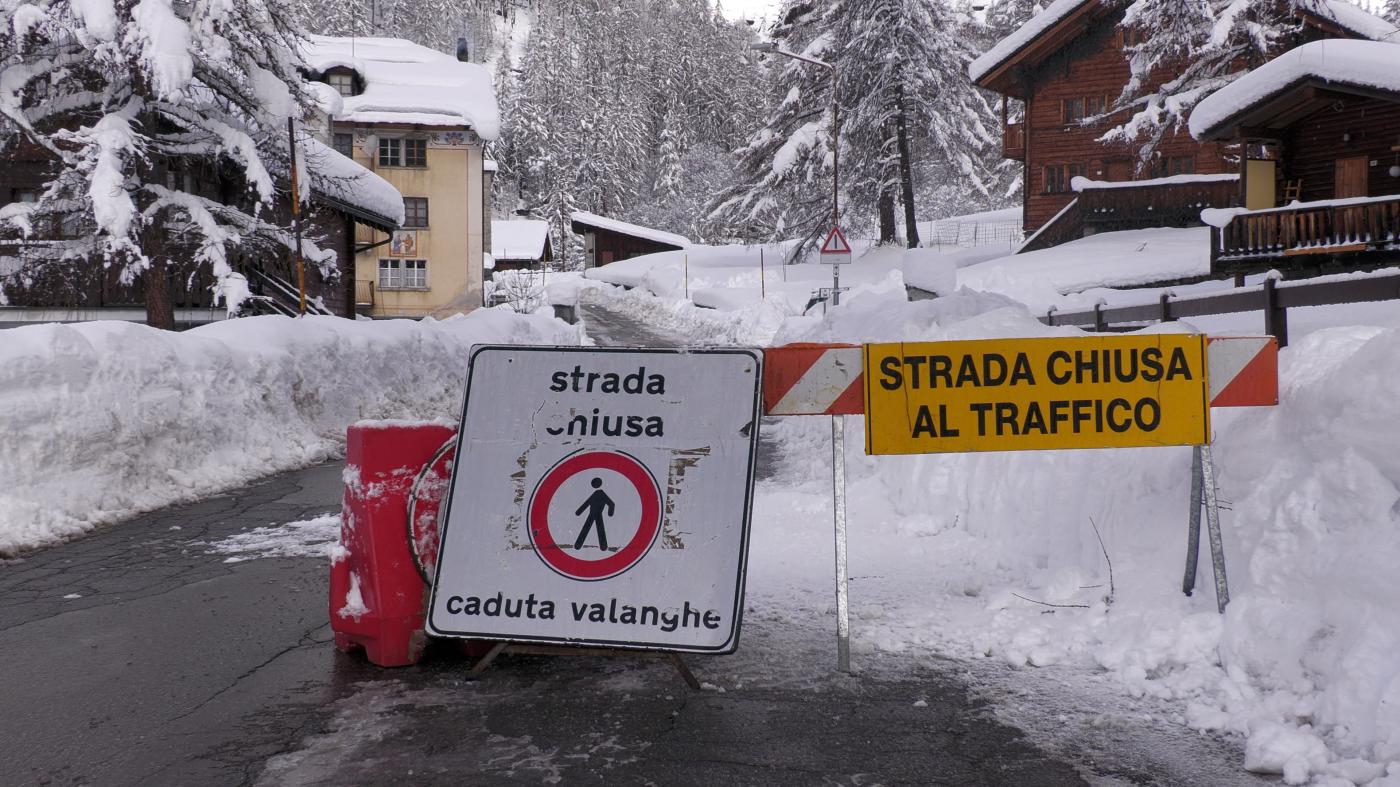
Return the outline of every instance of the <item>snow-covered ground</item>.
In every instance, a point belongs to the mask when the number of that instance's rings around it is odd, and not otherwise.
[[[31,326],[4,331],[0,349],[0,538],[0,555],[49,544],[144,511],[205,497],[266,475],[318,462],[342,452],[347,425],[359,419],[452,417],[459,408],[468,348],[482,342],[577,344],[579,330],[548,317],[516,315],[504,310],[481,310],[469,316],[442,321],[353,321],[334,318],[246,317],[175,334],[124,322]]]
[[[1281,353],[1281,406],[1214,412],[1215,446],[1232,601],[1224,616],[1216,613],[1208,560],[1203,561],[1194,598],[1181,594],[1191,451],[1179,448],[868,457],[861,454],[862,422],[848,418],[852,599],[855,651],[931,656],[1071,672],[1096,671],[1126,697],[1186,728],[1241,736],[1245,751],[1241,768],[1277,775],[1290,784],[1400,786],[1400,585],[1393,581],[1400,554],[1400,411],[1392,392],[1400,383],[1400,314],[1391,303],[1289,310],[1293,344]],[[1071,306],[1144,297],[1098,285],[1205,272],[1204,239],[1191,230],[1117,233],[1059,247],[1039,266],[1031,255],[958,268],[951,261],[919,260],[954,270],[962,287],[978,281],[992,293],[964,289],[949,298],[907,303],[897,289],[896,256],[859,258],[847,270],[868,281],[828,315],[787,316],[774,331],[737,329],[762,311],[730,293],[727,312],[693,308],[668,283],[675,267],[659,256],[629,261],[628,281],[640,291],[594,291],[608,306],[711,342],[746,336],[749,343],[924,340],[1075,335],[1080,331],[1041,325],[1016,295],[1042,312],[1047,302]],[[831,574],[829,516],[829,428],[826,419],[787,418],[771,430],[782,446],[785,468],[756,494],[751,593],[780,592]],[[1260,314],[1209,317],[1155,329],[1258,334]],[[1180,296],[1229,286],[1205,283],[1175,289]],[[702,263],[700,277],[719,278]]]
[[[1145,714],[1205,733],[1236,734],[1246,750],[1240,766],[1299,784],[1400,786],[1400,585],[1393,580],[1400,561],[1400,411],[1400,314],[1392,303],[1290,310],[1293,344],[1281,352],[1281,404],[1273,408],[1215,411],[1213,422],[1232,604],[1217,615],[1206,560],[1193,598],[1181,594],[1191,451],[1181,448],[865,457],[861,420],[847,418],[853,635],[856,658],[940,658],[1098,677],[1082,704],[1137,702]],[[450,418],[458,404],[466,348],[473,342],[568,343],[584,340],[576,330],[542,315],[520,316],[503,307],[448,321],[356,323],[329,318],[236,320],[177,335],[113,323],[16,329],[0,349],[0,479],[0,551],[47,543],[142,510],[198,497],[339,452],[345,425],[360,418]],[[800,314],[807,293],[831,274],[820,264],[779,266],[758,298],[757,247],[695,248],[611,265],[584,278],[560,276],[549,299],[582,298],[709,345],[1078,335],[1075,329],[1045,327],[1011,294],[1039,291],[1019,279],[1032,274],[1003,262],[1002,292],[963,290],[936,300],[909,302],[903,297],[903,250],[877,249],[841,271],[852,287],[838,309]],[[750,588],[756,603],[803,620],[832,613],[826,598],[813,603],[811,587],[830,587],[829,421],[788,417],[769,429],[783,460],[756,493]],[[299,538],[318,550],[315,520],[218,546],[250,555]],[[1257,331],[1258,315],[1228,315],[1153,330]],[[1138,251],[1120,248],[1091,261],[1103,272],[1137,263]],[[683,297],[689,284],[692,299],[705,292],[724,309],[702,308]],[[942,276],[978,270],[947,262]],[[1091,289],[1093,276],[1066,268]]]

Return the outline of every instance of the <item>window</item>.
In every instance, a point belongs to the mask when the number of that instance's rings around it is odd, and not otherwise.
[[[344,73],[332,73],[327,76],[327,81],[330,86],[336,89],[339,94],[344,97],[354,96],[354,78],[352,74]]]
[[[1103,114],[1107,106],[1107,99],[1103,96],[1091,96],[1087,97],[1061,100],[1062,122],[1067,125],[1081,123],[1087,119]]]
[[[332,140],[334,149],[338,152],[347,157],[353,157],[353,135],[349,133],[334,133]]]
[[[1064,99],[1061,101],[1062,113],[1062,122],[1065,124],[1077,123],[1083,120],[1085,116],[1085,101],[1082,97],[1073,99]]]
[[[426,167],[426,160],[427,140],[423,138],[409,138],[383,137],[379,139],[378,152],[379,166],[402,167]]]
[[[11,193],[11,201],[18,203],[34,203],[38,202],[39,196],[39,192],[34,189],[13,189]]]
[[[427,140],[422,138],[411,138],[404,140],[404,166],[413,167],[426,167],[426,162]]]
[[[1161,157],[1153,160],[1151,170],[1151,178],[1164,177],[1177,175],[1194,174],[1195,170],[1194,156],[1183,156]]]
[[[428,198],[404,197],[405,215],[404,228],[425,228],[429,227],[428,208]]]
[[[380,166],[402,166],[402,139],[396,138],[380,138],[378,142],[378,162]]]
[[[427,289],[427,261],[419,259],[379,259],[379,288],[383,290],[390,289]]]
[[[1084,166],[1080,164],[1061,164],[1046,166],[1044,170],[1044,184],[1043,193],[1064,193],[1072,190],[1072,178],[1084,175]]]

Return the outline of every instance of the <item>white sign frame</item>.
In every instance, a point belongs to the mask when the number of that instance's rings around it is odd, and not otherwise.
[[[734,653],[741,632],[761,404],[762,352],[752,349],[599,348],[478,344],[470,354],[453,474],[440,523],[440,545],[426,624],[428,633],[440,637],[718,654]],[[665,394],[617,392],[592,393],[539,387],[581,368],[637,371],[640,366],[663,378]],[[572,435],[576,417],[619,412],[623,401],[636,413],[654,412],[673,430],[668,436]],[[617,498],[616,534],[609,543],[599,531],[605,515],[599,507],[599,529],[591,532],[585,522],[574,545],[568,544],[587,505],[589,485]],[[527,597],[532,610],[542,614],[545,600],[552,604],[549,620],[525,615]],[[579,565],[601,566],[596,577],[569,574]],[[501,614],[507,603],[517,604],[514,617]],[[556,436],[555,428],[569,422],[569,434]],[[495,615],[485,611],[499,593]],[[654,484],[655,500],[647,501],[648,484]],[[646,530],[649,515],[657,517],[651,533]],[[751,395],[748,409],[735,402]],[[568,525],[551,528],[557,518]]]

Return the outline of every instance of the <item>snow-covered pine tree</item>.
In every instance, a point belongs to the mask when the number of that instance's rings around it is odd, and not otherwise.
[[[746,239],[802,237],[800,248],[815,244],[832,219],[832,82],[830,70],[774,55],[768,62],[772,70],[768,79],[771,107],[762,125],[738,151],[737,181],[719,193],[707,208],[708,219],[727,228],[732,235]],[[771,36],[785,49],[818,60],[837,57],[827,15],[840,10],[845,0],[838,0],[823,13],[808,0],[784,0]]]
[[[845,29],[839,32],[847,43],[840,55],[839,87],[852,171],[874,174],[884,243],[893,222],[889,219],[895,193],[903,205],[907,246],[918,246],[914,182],[916,170],[937,166],[964,184],[966,193],[987,198],[986,152],[993,146],[995,121],[991,108],[967,78],[967,65],[976,55],[966,30],[943,0],[846,0]],[[915,145],[925,154],[915,161]]]
[[[1127,49],[1131,76],[1112,109],[1130,111],[1130,118],[1104,135],[1103,140],[1138,144],[1140,171],[1149,164],[1157,147],[1170,135],[1184,128],[1191,110],[1201,99],[1266,61],[1278,38],[1292,31],[1297,24],[1291,17],[1292,2],[1273,0],[1132,0],[1120,25],[1139,40]],[[1162,74],[1176,72],[1164,82]]]
[[[300,115],[305,101],[298,72],[297,31],[282,0],[197,1],[175,4],[168,0],[50,0],[34,3],[0,0],[9,23],[0,32],[0,139],[0,153],[25,143],[52,161],[37,203],[7,210],[3,220],[23,233],[63,227],[52,242],[28,245],[23,267],[12,275],[24,282],[41,276],[91,274],[94,265],[119,272],[124,283],[143,277],[150,325],[174,327],[166,275],[191,272],[188,265],[205,266],[221,281],[231,273],[229,254],[283,253],[293,245],[289,231],[272,220],[277,173],[286,173],[287,118]],[[305,257],[316,262],[333,262],[335,253],[303,243]]]
[[[1387,0],[1383,12],[1385,20],[1400,28],[1400,0]]]

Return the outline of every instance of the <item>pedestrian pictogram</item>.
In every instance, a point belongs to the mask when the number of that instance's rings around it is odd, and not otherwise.
[[[478,345],[469,356],[461,433],[440,525],[441,536],[426,627],[432,635],[505,642],[714,653],[733,652],[741,629],[753,473],[761,410],[762,353],[746,349],[628,349]]]
[[[612,516],[615,510],[615,506],[613,502],[602,489],[602,478],[595,478],[590,482],[596,491],[575,511],[576,515],[582,515],[587,511],[587,519],[574,546],[575,550],[582,549],[590,530],[596,527],[599,549],[605,551],[609,549],[607,545],[605,527],[602,511],[607,508],[607,516]]]
[[[622,451],[582,451],[568,455],[542,476],[531,497],[528,508],[528,530],[532,546],[546,566],[563,576],[583,582],[613,578],[637,564],[651,549],[660,531],[662,504],[657,484],[645,465]]]

